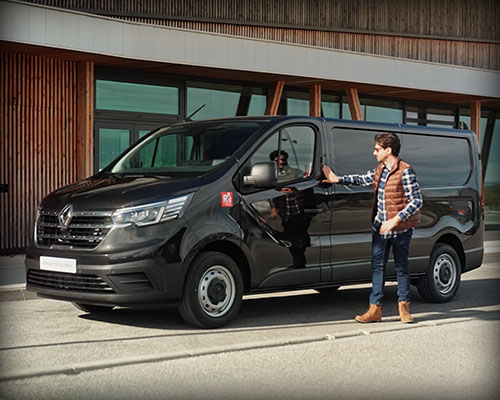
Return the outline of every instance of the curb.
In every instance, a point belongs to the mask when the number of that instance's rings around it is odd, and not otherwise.
[[[166,353],[155,355],[151,355],[94,361],[77,363],[73,365],[65,365],[46,368],[30,368],[22,370],[8,372],[4,374],[0,375],[0,382],[45,376],[65,374],[78,374],[84,372],[116,367],[147,363],[159,362],[218,354],[260,349],[279,347],[290,345],[304,344],[329,340],[334,338],[329,335],[322,335],[320,336],[307,337],[292,339],[286,339],[257,342],[244,344],[221,346],[195,350]]]
[[[36,293],[26,290],[26,284],[17,284],[15,285],[6,285],[0,286],[0,302],[8,301],[12,301],[29,300],[39,299]]]

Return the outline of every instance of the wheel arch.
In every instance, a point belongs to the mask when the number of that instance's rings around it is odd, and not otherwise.
[[[436,242],[436,244],[441,243],[447,244],[454,248],[455,252],[456,251],[460,261],[461,272],[463,273],[464,272],[465,264],[465,253],[464,248],[460,240],[456,235],[449,233],[447,233],[439,238]]]

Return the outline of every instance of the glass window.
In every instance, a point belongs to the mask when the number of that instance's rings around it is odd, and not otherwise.
[[[315,135],[314,131],[311,127],[305,126],[287,126],[271,136],[252,156],[250,162],[252,166],[256,163],[273,161],[278,163],[278,182],[281,183],[295,181],[310,176],[312,172],[314,157]]]
[[[497,113],[495,120],[493,117],[490,121],[493,125],[488,129],[492,129],[491,134],[491,140],[489,149],[486,149],[483,145],[483,154],[488,156],[483,159],[483,162],[487,160],[486,171],[484,178],[484,191],[485,219],[486,227],[496,229],[500,228],[500,113]]]
[[[145,113],[168,114],[179,114],[179,88],[175,87],[163,86],[125,82],[102,80],[96,80],[96,109],[101,110],[123,111]]]
[[[406,111],[406,123],[412,125],[443,127],[455,127],[455,109],[444,109],[430,108],[423,106],[414,106],[408,105]]]
[[[282,112],[286,115],[310,115],[309,106],[309,93],[305,91],[298,91],[284,90],[282,95],[281,106]],[[285,109],[282,107],[285,106]]]
[[[288,90],[283,92],[281,106],[286,105],[286,115],[310,115],[310,109],[309,92],[305,91],[292,91]],[[339,118],[340,112],[340,106],[339,97],[328,93],[322,93],[321,112],[323,117],[332,118]]]
[[[210,171],[234,154],[237,148],[265,123],[260,121],[251,122],[245,121],[239,122],[203,121],[182,125],[175,125],[157,131],[126,153],[113,168],[111,172],[119,174],[124,173],[166,175],[184,175],[195,176]]]
[[[99,171],[110,163],[126,149],[130,146],[130,131],[126,129],[116,129],[100,128],[98,132],[99,150]]]
[[[281,155],[286,157],[286,164],[290,170],[288,171],[281,171],[281,179],[279,174],[278,180],[281,181],[291,180],[295,175],[294,179],[309,176],[312,172],[314,156],[314,140],[315,136],[314,131],[311,127],[303,126],[290,126],[281,130],[280,141],[281,139]]]
[[[422,187],[453,186],[465,184],[470,174],[471,167],[469,146],[466,139],[424,135],[406,134],[402,136],[401,158],[411,164],[418,176],[419,182]]]
[[[380,99],[360,98],[360,103],[361,113],[363,117],[363,120],[367,121],[391,123],[403,123],[403,110],[402,103],[394,101]],[[346,96],[343,99],[343,104],[342,113],[343,119],[352,119],[348,102]]]
[[[245,115],[252,116],[257,116],[264,115],[265,113],[266,106],[267,102],[267,96],[264,94],[252,93],[250,100],[250,104],[248,109],[248,113]]]
[[[358,174],[364,174],[377,166],[377,162],[373,154],[375,133],[370,132],[345,129],[333,129],[332,134],[334,153],[334,171],[337,175]],[[360,188],[352,187],[353,191]]]
[[[197,82],[188,82],[187,93],[187,110],[186,115],[191,117],[192,120],[197,120],[204,119],[251,115],[264,115],[266,104],[266,97],[264,89],[232,85]],[[194,112],[203,106],[200,110],[191,116]]]
[[[322,94],[322,104],[321,102],[322,112],[323,116],[327,118],[336,118],[336,119],[340,118],[340,97],[327,94]]]

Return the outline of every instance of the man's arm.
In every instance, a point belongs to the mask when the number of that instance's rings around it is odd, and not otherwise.
[[[365,174],[359,175],[361,174],[350,175],[338,176],[327,166],[322,167],[326,179],[321,181],[327,183],[337,183],[349,185],[360,186],[367,186],[373,184],[374,181],[375,169],[369,171]]]
[[[418,181],[416,174],[413,169],[409,168],[403,171],[402,180],[404,190],[408,203],[406,207],[398,214],[400,218],[404,221],[406,220],[415,214],[422,208],[423,202]]]

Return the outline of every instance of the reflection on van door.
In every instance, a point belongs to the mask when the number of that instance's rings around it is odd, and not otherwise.
[[[248,171],[255,163],[272,161],[278,164],[278,183],[277,187],[242,195],[241,225],[245,232],[245,241],[255,259],[252,279],[262,288],[268,288],[280,286],[293,286],[316,283],[330,280],[330,275],[326,276],[320,264],[329,262],[329,243],[330,213],[327,206],[328,188],[320,187],[320,181],[316,180],[313,168],[320,168],[319,162],[315,166],[315,130],[309,126],[291,126],[282,129],[270,137],[253,155],[246,165]],[[331,268],[327,267],[328,274]]]

